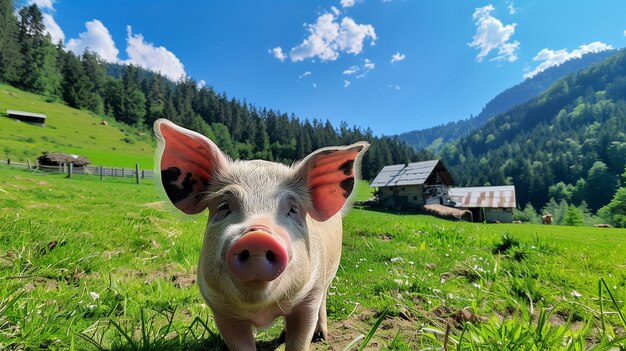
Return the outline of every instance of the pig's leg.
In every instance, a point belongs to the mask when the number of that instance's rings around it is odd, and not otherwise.
[[[326,340],[328,335],[327,320],[326,300],[327,296],[327,291],[325,291],[322,298],[321,304],[319,308],[319,315],[315,332],[313,336],[313,341]]]
[[[251,322],[243,320],[238,320],[226,317],[215,314],[215,322],[224,341],[231,351],[252,351],[256,350],[255,340],[253,335]]]
[[[317,324],[319,309],[319,300],[315,301],[308,301],[303,303],[293,310],[291,314],[286,317],[286,342],[285,351],[292,351],[309,350],[311,341]]]

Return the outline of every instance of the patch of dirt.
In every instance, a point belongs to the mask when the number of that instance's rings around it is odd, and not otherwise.
[[[196,275],[194,274],[182,273],[175,273],[172,277],[172,283],[173,281],[175,287],[182,289],[187,288],[195,284],[196,282]]]
[[[393,238],[391,234],[387,233],[384,233],[379,235],[380,240],[385,241],[391,241]]]
[[[37,287],[43,287],[46,291],[57,290],[59,289],[59,284],[56,280],[40,277],[36,277],[24,285],[23,289],[28,292],[34,291]]]
[[[166,281],[172,282],[175,287],[182,289],[190,287],[196,283],[196,272],[180,272],[180,267],[174,264],[166,264],[159,270],[148,272],[141,270],[133,270],[127,271],[124,275],[131,278],[143,278],[143,282],[146,284],[150,284],[156,280],[159,279]]]

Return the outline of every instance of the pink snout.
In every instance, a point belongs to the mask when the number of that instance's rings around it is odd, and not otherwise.
[[[284,245],[271,235],[264,231],[256,230],[245,234],[231,247],[227,254],[227,265],[232,274],[242,282],[250,282],[255,280],[268,282],[277,278],[285,269],[288,263],[288,252]]]

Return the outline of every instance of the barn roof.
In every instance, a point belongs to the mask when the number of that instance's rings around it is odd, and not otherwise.
[[[385,166],[376,177],[371,184],[372,187],[382,187],[408,185],[421,185],[425,183],[428,178],[432,175],[434,171],[441,177],[441,181],[450,186],[454,185],[454,181],[448,171],[440,160],[431,160],[426,161],[404,164]]]
[[[475,187],[453,188],[449,188],[449,196],[452,201],[456,202],[456,208],[516,208],[515,187],[512,185],[507,185],[505,186]]]
[[[54,152],[48,153],[48,152],[38,158],[40,164],[49,164],[53,163],[54,164],[71,163],[77,166],[82,166],[86,165],[90,163],[89,159],[83,156],[63,153],[59,152]]]
[[[21,111],[11,110],[7,110],[6,112],[8,116],[18,116],[33,117],[45,119],[46,117],[46,115],[37,113]]]

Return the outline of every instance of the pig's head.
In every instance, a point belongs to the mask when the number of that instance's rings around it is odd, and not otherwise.
[[[232,161],[208,138],[162,119],[155,122],[155,132],[158,138],[157,163],[166,195],[179,210],[187,214],[197,214],[208,208],[209,215],[199,267],[199,285],[205,298],[216,303],[254,305],[261,305],[281,299],[309,284],[312,271],[318,268],[311,261],[312,246],[318,245],[311,238],[310,227],[326,221],[337,221],[342,210],[347,207],[357,178],[362,157],[369,144],[361,142],[347,146],[327,147],[316,151],[291,167],[267,161]],[[317,235],[324,235],[324,230],[316,230]]]

